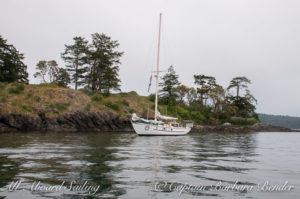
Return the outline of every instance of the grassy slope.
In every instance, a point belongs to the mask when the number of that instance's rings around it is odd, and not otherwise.
[[[86,90],[82,90],[76,91],[72,89],[58,87],[57,85],[52,84],[29,85],[17,83],[0,83],[0,114],[13,113],[27,115],[33,117],[37,117],[40,112],[44,112],[48,118],[60,116],[58,115],[73,113],[78,111],[87,112],[95,112],[104,110],[108,110],[117,113],[123,118],[127,118],[129,114],[134,112],[141,116],[146,117],[149,106],[149,117],[154,117],[154,102],[150,101],[148,96],[140,96],[135,92],[112,94],[107,97],[97,93]],[[167,106],[159,105],[159,109],[162,114],[178,117],[180,120],[187,119],[193,120],[196,124],[218,124],[223,123],[212,118],[206,118],[200,113],[196,111],[189,112],[187,109],[178,106],[173,110],[167,110]],[[259,121],[250,121],[244,120],[242,121],[229,121],[234,124],[249,125]]]
[[[149,101],[147,97],[139,96],[134,92],[113,94],[107,97],[86,90],[82,91],[77,91],[70,89],[58,87],[55,85],[51,84],[29,85],[17,83],[13,83],[9,84],[0,82],[0,114],[11,113],[25,114],[31,116],[37,116],[40,111],[46,112],[46,117],[55,117],[61,114],[66,114],[78,111],[92,112],[96,111],[107,110],[118,113],[121,117],[125,117],[132,112],[135,112],[140,115],[143,113],[146,115],[148,104],[151,110],[154,102]],[[153,116],[154,111],[150,110],[149,116]]]

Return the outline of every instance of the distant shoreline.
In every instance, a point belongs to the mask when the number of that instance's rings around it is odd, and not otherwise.
[[[206,126],[208,125],[203,126],[199,125],[194,127],[192,131],[195,132],[225,132],[223,133],[232,132],[242,132],[246,133],[251,132],[300,132],[300,130],[295,130],[284,127],[279,126],[275,126],[263,123],[256,123],[258,124],[242,126],[238,125],[222,125]]]
[[[258,113],[259,120],[264,123],[273,125],[277,126],[281,126],[296,130],[300,130],[300,117],[291,116],[283,115],[275,115],[260,113]]]

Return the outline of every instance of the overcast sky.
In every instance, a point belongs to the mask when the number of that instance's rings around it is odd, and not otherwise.
[[[97,32],[111,36],[113,40],[118,40],[120,44],[119,50],[125,52],[121,60],[120,73],[123,91],[135,90],[142,95],[148,95],[147,90],[151,70],[155,69],[158,23],[159,12],[163,13],[161,49],[161,69],[167,69],[169,65],[173,65],[183,84],[193,86],[193,74],[203,74],[215,76],[218,83],[226,87],[233,76],[246,76],[253,81],[250,89],[258,101],[257,112],[264,113],[300,116],[300,94],[299,90],[300,80],[300,0],[183,0],[179,1],[171,0],[137,0],[133,1],[125,0],[26,0],[0,0],[0,34],[25,55],[25,59],[30,75],[30,83],[40,83],[33,76],[37,62],[41,60],[56,60],[60,66],[65,66],[60,56],[64,49],[64,44],[71,44],[73,36],[82,36],[90,40],[90,35]]]

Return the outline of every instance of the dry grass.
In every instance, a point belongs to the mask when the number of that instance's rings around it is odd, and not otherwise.
[[[44,86],[33,85],[29,85],[23,84],[25,89],[18,93],[14,93],[8,92],[16,86],[13,84],[6,84],[3,89],[0,90],[0,99],[6,99],[4,100],[0,100],[0,104],[2,108],[1,113],[16,113],[33,115],[37,115],[40,111],[44,111],[50,116],[54,116],[62,113],[78,111],[84,110],[84,108],[87,104],[91,102],[90,98],[75,90],[57,87],[56,88]]]
[[[154,110],[152,110],[154,103],[144,96],[140,96],[135,92],[112,94],[107,97],[103,96],[101,100],[97,100],[101,95],[96,93],[88,95],[80,91],[76,91],[72,89],[58,87],[52,84],[30,85],[22,84],[23,88],[20,92],[11,92],[12,89],[16,89],[21,84],[13,83],[9,84],[5,83],[0,83],[0,113],[15,113],[24,114],[32,116],[37,116],[41,111],[46,112],[47,117],[54,117],[63,114],[72,113],[78,111],[93,112],[105,109],[109,110],[118,114],[122,117],[127,117],[130,113],[134,112],[140,115],[146,114],[149,106],[149,117],[154,117]]]

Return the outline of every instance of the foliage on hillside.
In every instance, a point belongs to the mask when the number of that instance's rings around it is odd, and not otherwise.
[[[255,106],[257,102],[253,95],[249,91],[248,86],[252,82],[246,77],[236,77],[232,79],[228,87],[226,88],[218,84],[215,77],[202,74],[194,75],[194,81],[195,87],[188,87],[182,84],[178,81],[179,75],[176,74],[173,66],[170,66],[169,70],[161,79],[160,87],[162,87],[159,93],[160,93],[159,103],[164,110],[170,115],[191,120],[199,124],[211,124],[213,125],[228,122],[240,125],[250,125],[259,121],[256,113],[255,112],[256,107]],[[154,102],[154,95],[150,95],[149,98]],[[231,91],[236,90],[236,95]]]
[[[85,89],[76,90],[60,87],[55,84],[51,84],[45,83],[37,85],[31,85],[19,83],[6,83],[0,82],[0,114],[13,113],[23,114],[34,117],[39,115],[42,112],[46,112],[46,117],[55,117],[64,114],[74,113],[78,111],[89,112],[95,112],[103,110],[108,110],[116,113],[120,115],[120,117],[126,118],[133,112],[137,113],[139,116],[153,118],[154,116],[154,100],[153,96],[140,96],[134,91],[127,93],[121,93],[106,95]],[[197,108],[184,105],[179,106],[159,105],[159,111],[163,114],[177,117],[181,120],[192,120],[198,124],[218,124],[226,122],[231,122],[235,124],[251,124],[258,121],[251,121],[240,119],[233,120],[225,116],[219,115],[218,117],[212,114],[208,107],[201,107]]]

